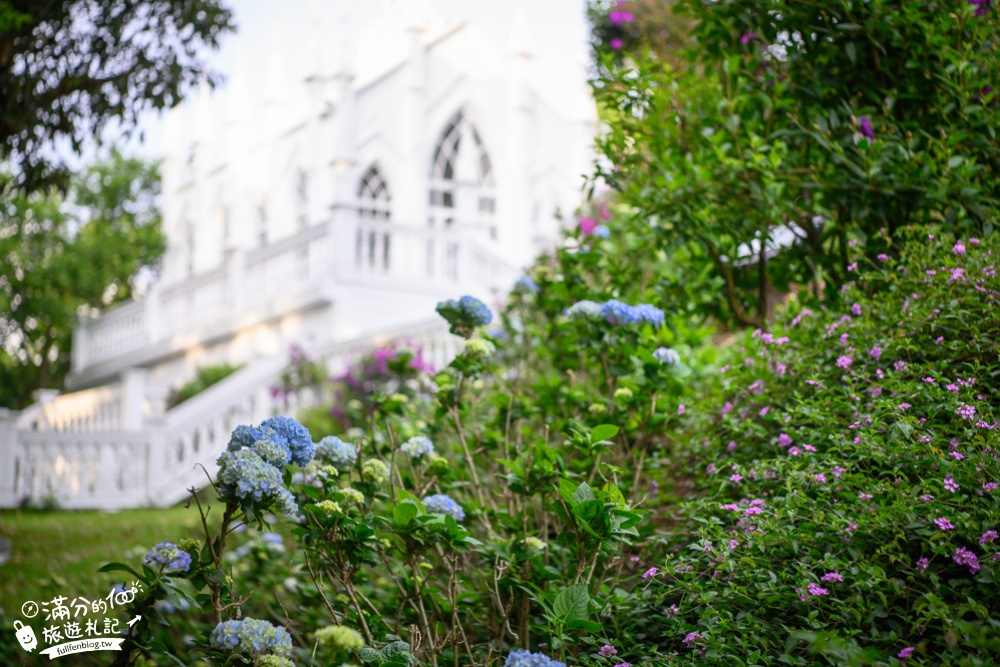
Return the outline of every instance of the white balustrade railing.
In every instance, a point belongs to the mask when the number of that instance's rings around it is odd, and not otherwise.
[[[271,392],[286,364],[285,358],[263,358],[252,363],[156,419],[149,419],[135,428],[135,397],[129,397],[130,378],[106,394],[87,392],[59,397],[44,407],[60,406],[69,409],[84,399],[109,401],[116,395],[123,414],[118,429],[87,431],[87,422],[51,413],[44,417],[46,428],[38,429],[41,411],[33,406],[22,413],[0,409],[0,507],[12,507],[26,502],[43,503],[50,500],[61,507],[112,509],[152,505],[163,506],[183,500],[189,487],[203,487],[217,471],[215,462],[228,443],[231,432],[239,424],[257,423],[279,411],[292,415],[320,399],[316,392],[304,392],[291,403],[276,404]],[[440,318],[418,325],[399,328],[384,335],[332,344],[315,352],[332,369],[345,368],[354,358],[393,340],[421,348],[424,359],[440,369],[460,350],[461,340],[447,332],[447,326]],[[74,430],[53,431],[55,423]]]
[[[184,334],[184,345],[199,344],[203,326],[241,326],[247,323],[236,321],[247,305],[279,300],[285,295],[313,287],[327,289],[339,281],[394,285],[412,289],[431,288],[449,284],[460,285],[464,291],[491,293],[511,287],[519,272],[477,240],[474,233],[460,227],[442,230],[391,221],[357,221],[335,236],[327,223],[309,227],[288,238],[260,248],[232,253],[219,267],[169,286],[154,285],[143,300],[122,304],[95,318],[83,321],[75,334],[73,349],[73,376],[103,363],[105,376],[114,372],[112,361]]]

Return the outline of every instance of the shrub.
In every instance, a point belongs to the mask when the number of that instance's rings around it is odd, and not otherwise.
[[[911,244],[900,260],[880,259],[859,265],[844,290],[845,311],[826,311],[794,306],[773,334],[758,330],[741,338],[708,399],[691,408],[687,445],[675,449],[675,468],[695,476],[697,497],[674,511],[672,519],[684,528],[667,537],[670,552],[644,596],[644,607],[624,629],[649,636],[659,653],[677,656],[674,664],[902,664],[992,664],[998,649],[1000,542],[996,537],[1000,514],[996,378],[1000,337],[995,244],[937,239],[931,233]]]
[[[197,368],[195,378],[172,391],[167,399],[167,409],[172,408],[193,397],[241,369],[243,365],[235,365],[226,363]]]

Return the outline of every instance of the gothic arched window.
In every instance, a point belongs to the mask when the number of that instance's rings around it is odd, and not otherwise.
[[[498,236],[495,221],[495,184],[490,157],[478,132],[460,110],[448,121],[434,150],[430,176],[430,211],[428,223],[432,229],[450,229],[457,223],[477,229],[485,229],[493,240]],[[457,277],[457,243],[447,242],[445,248],[444,264],[449,277]],[[433,240],[428,240],[428,273],[433,274],[437,248]]]
[[[368,268],[373,269],[378,265],[384,271],[388,270],[390,262],[390,233],[386,226],[391,216],[391,194],[384,178],[376,165],[371,165],[361,178],[357,194],[359,226],[357,231],[356,264],[360,266],[367,264]]]

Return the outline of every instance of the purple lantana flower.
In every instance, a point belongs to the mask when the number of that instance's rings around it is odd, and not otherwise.
[[[865,116],[860,118],[859,125],[859,133],[863,136],[873,141],[875,137],[871,123],[868,117]]]

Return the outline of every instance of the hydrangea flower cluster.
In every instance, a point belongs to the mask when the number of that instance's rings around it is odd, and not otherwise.
[[[535,293],[538,291],[538,287],[535,281],[529,276],[525,275],[518,278],[513,287],[513,292],[518,293]]]
[[[601,304],[587,300],[578,302],[567,309],[564,314],[572,319],[602,319],[613,324],[626,325],[647,322],[654,325],[662,325],[666,319],[663,311],[650,304],[639,304],[632,306],[616,299],[612,299]]]
[[[434,452],[434,447],[432,442],[429,438],[422,436],[416,436],[411,438],[401,445],[400,450],[411,458],[419,458],[423,456],[431,456]]]
[[[595,319],[600,316],[601,309],[601,305],[593,301],[587,300],[583,300],[576,303],[565,310],[564,315],[572,319]]]
[[[250,618],[240,620],[230,620],[219,623],[213,631],[210,640],[210,645],[217,649],[233,651],[251,659],[264,655],[283,657],[290,655],[292,648],[291,638],[283,627],[277,627],[266,621]]]
[[[425,497],[422,502],[429,513],[435,513],[448,515],[460,522],[465,519],[465,513],[462,507],[456,502],[448,496],[444,494],[436,494]]]
[[[389,468],[383,461],[376,459],[367,459],[364,463],[362,469],[362,476],[364,480],[380,485],[384,483],[389,478]]]
[[[491,355],[495,352],[496,348],[494,344],[487,340],[479,338],[467,339],[464,349],[464,353],[470,357],[477,358],[487,357]]]
[[[337,625],[335,626],[326,626],[316,631],[315,635],[316,639],[321,646],[335,650],[354,651],[364,646],[364,640],[360,633],[353,629],[345,626]]]
[[[435,309],[451,326],[452,333],[468,338],[476,327],[488,325],[493,319],[492,312],[483,302],[474,297],[466,295],[457,300],[440,301]]]
[[[151,566],[158,564],[162,566],[161,569],[168,569],[180,571],[188,571],[191,565],[192,559],[189,553],[181,549],[175,544],[165,541],[154,546],[145,556],[144,563]]]
[[[511,652],[504,663],[505,667],[566,667],[565,663],[554,660],[541,653],[533,653],[525,649],[519,649]]]
[[[317,443],[315,448],[316,458],[332,465],[339,470],[343,472],[350,468],[358,460],[358,455],[357,448],[351,443],[344,442],[339,438],[335,436],[326,436]]]
[[[670,366],[678,364],[680,360],[679,354],[673,349],[664,347],[660,347],[653,351],[653,357],[662,364]]]
[[[227,450],[219,458],[218,488],[223,499],[230,501],[239,499],[244,502],[254,502],[263,506],[276,502],[280,512],[291,517],[297,512],[297,505],[292,495],[282,484],[282,470],[290,461],[304,467],[312,460],[315,450],[311,437],[307,429],[294,420],[286,417],[276,417],[263,421],[259,427],[240,425],[233,431]]]
[[[280,512],[288,516],[293,516],[297,511],[297,504],[289,491],[282,486],[282,477],[280,469],[260,456],[254,449],[240,449],[235,451],[224,452],[217,461],[220,467],[217,479],[219,492],[222,498],[228,501],[240,499],[245,502],[253,501],[263,506],[276,501]]]

